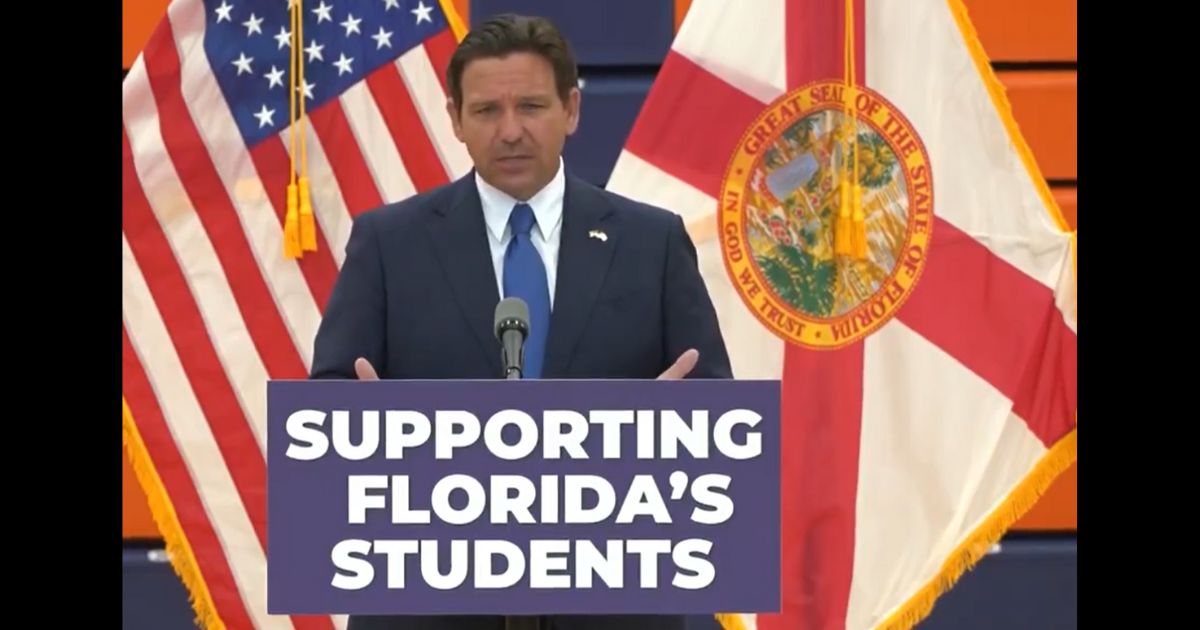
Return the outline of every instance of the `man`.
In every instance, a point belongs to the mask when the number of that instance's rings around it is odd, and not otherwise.
[[[457,138],[465,144],[475,166],[472,172],[458,181],[357,217],[346,249],[347,255],[316,338],[312,378],[501,378],[501,347],[493,334],[493,313],[501,296],[519,296],[530,308],[530,331],[525,346],[524,378],[732,378],[731,370],[715,312],[698,270],[694,247],[678,215],[606,192],[566,173],[561,154],[565,140],[578,126],[580,106],[576,64],[566,43],[551,22],[538,18],[499,16],[479,26],[461,41],[446,71],[452,97],[446,103]],[[558,616],[542,619],[542,627],[554,630],[684,628],[682,616]],[[349,628],[500,630],[503,617],[405,617],[351,619]]]

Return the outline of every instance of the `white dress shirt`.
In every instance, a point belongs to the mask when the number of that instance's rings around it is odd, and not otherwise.
[[[537,223],[531,231],[531,240],[542,259],[546,271],[551,308],[554,304],[557,264],[560,246],[565,181],[562,157],[556,174],[549,184],[525,202],[532,208]],[[503,288],[504,257],[513,234],[508,222],[512,209],[519,201],[489,184],[476,172],[475,177],[489,237],[489,244],[500,297],[506,297]]]

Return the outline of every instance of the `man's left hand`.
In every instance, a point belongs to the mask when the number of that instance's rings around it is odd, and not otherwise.
[[[659,376],[657,380],[678,380],[682,379],[694,369],[698,361],[699,353],[696,349],[688,349],[678,358],[676,362]]]

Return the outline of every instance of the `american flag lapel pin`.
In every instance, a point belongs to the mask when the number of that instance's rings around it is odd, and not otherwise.
[[[595,229],[589,231],[589,237],[600,240],[606,242],[608,237],[604,231]]]

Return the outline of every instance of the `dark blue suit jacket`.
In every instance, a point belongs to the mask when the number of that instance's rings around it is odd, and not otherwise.
[[[317,334],[311,377],[355,379],[353,364],[357,357],[366,357],[383,379],[501,378],[501,348],[493,333],[494,310],[499,298],[481,204],[472,173],[450,184],[358,216],[354,223],[342,267]],[[695,248],[678,216],[595,187],[567,173],[558,272],[543,378],[655,378],[689,348],[700,350],[699,363],[688,378],[732,378],[729,360],[713,307],[698,270]],[[608,240],[588,237],[591,230],[602,230]]]

